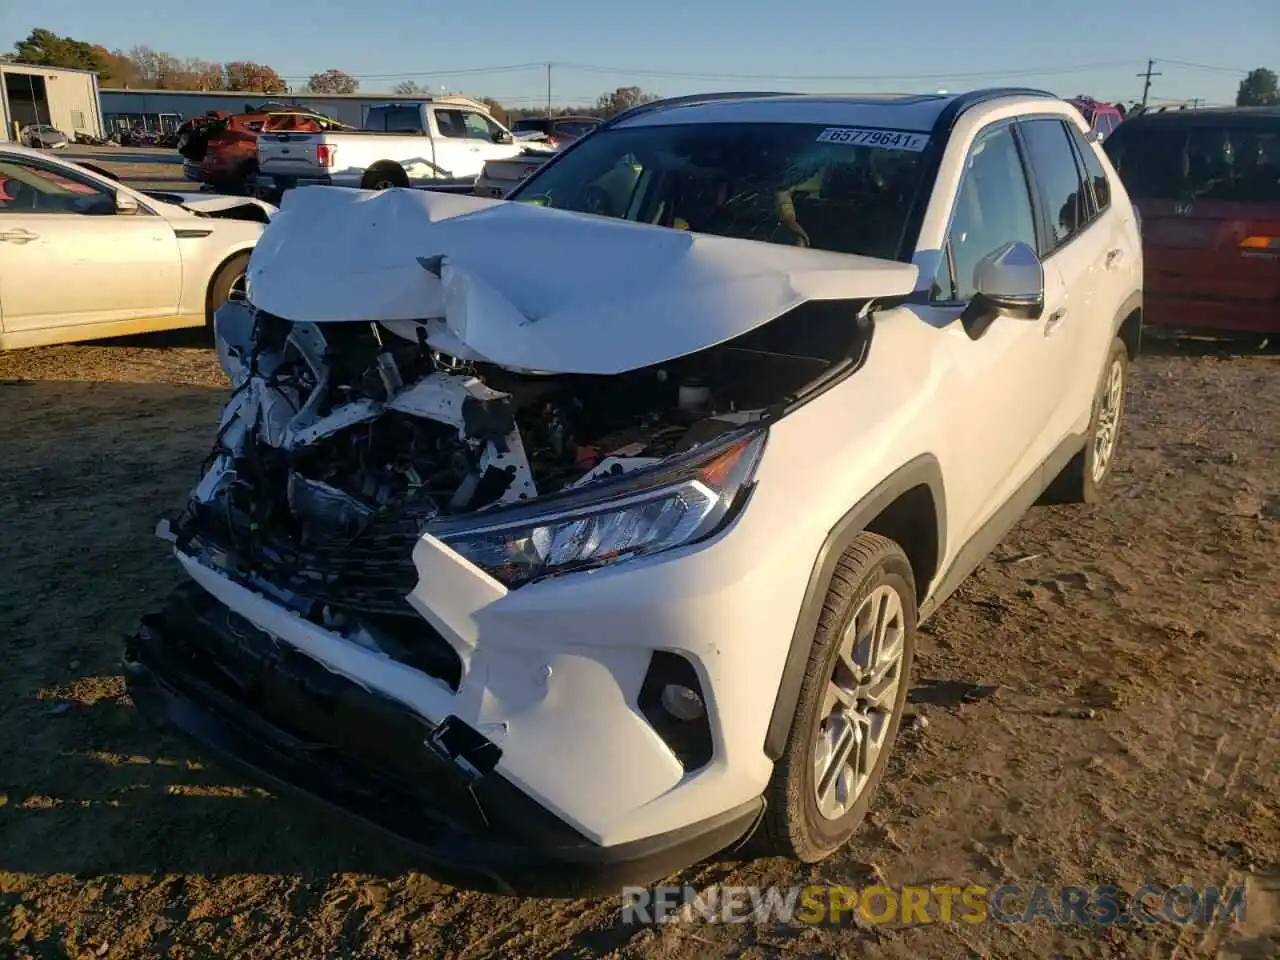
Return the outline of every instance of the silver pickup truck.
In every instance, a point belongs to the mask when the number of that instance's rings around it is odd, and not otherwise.
[[[455,185],[469,189],[488,160],[514,157],[523,147],[508,129],[494,119],[483,104],[465,97],[443,97],[422,101],[387,103],[369,107],[361,130],[311,133],[267,133],[258,138],[259,191],[278,193],[299,185],[320,184],[376,189],[411,185],[446,186]]]

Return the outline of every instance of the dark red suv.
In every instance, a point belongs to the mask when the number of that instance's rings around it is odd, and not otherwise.
[[[1174,328],[1269,333],[1280,332],[1280,107],[1172,111],[1145,114],[1127,120],[1104,145],[1141,215],[1145,266],[1144,323]]]

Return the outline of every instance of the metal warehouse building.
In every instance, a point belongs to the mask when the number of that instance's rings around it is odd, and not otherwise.
[[[212,92],[102,89],[101,94],[101,108],[107,131],[128,130],[139,124],[148,130],[163,131],[174,129],[185,120],[213,111],[242,112],[249,106],[256,106],[265,102],[305,108],[354,126],[360,126],[369,106],[390,101],[409,102],[428,100],[426,96],[401,96],[389,93],[336,95],[286,94],[267,94],[244,92]]]
[[[69,136],[75,133],[103,136],[97,75],[89,71],[0,62],[0,141],[18,141],[20,127],[36,124],[52,125]]]

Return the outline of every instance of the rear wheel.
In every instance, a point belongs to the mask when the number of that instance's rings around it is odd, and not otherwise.
[[[378,162],[368,169],[363,176],[360,188],[368,190],[383,190],[395,187],[409,187],[409,182],[407,174],[399,164],[391,162]]]
[[[1123,415],[1123,408],[1127,385],[1128,349],[1122,340],[1117,338],[1112,342],[1094,398],[1085,448],[1064,469],[1045,492],[1041,502],[1053,504],[1076,503],[1098,503],[1102,498],[1102,488],[1112,472]]]
[[[248,252],[235,255],[220,267],[210,283],[207,299],[207,319],[211,323],[215,312],[229,300],[244,299],[247,268],[250,256]]]
[[[863,532],[839,560],[823,605],[788,740],[765,795],[767,803],[762,839],[770,852],[813,863],[834,853],[850,839],[866,815],[896,738],[906,700],[914,650],[917,616],[914,576],[908,559],[899,545],[884,537]]]

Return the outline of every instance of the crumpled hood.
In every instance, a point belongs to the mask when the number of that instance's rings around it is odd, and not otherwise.
[[[277,213],[277,208],[270,204],[254,198],[222,195],[212,195],[205,193],[171,193],[163,191],[150,191],[144,193],[151,198],[173,202],[187,210],[207,214],[215,214],[246,206],[256,206],[264,210],[269,217]]]
[[[806,301],[906,295],[914,288],[918,268],[908,264],[699,234],[548,209],[536,205],[406,189],[377,192],[311,187],[290,191],[257,245],[248,270],[249,298],[260,309],[295,322],[380,321],[406,332],[396,321],[424,321],[430,345],[446,352],[523,371],[614,375],[712,347],[762,325]]]

